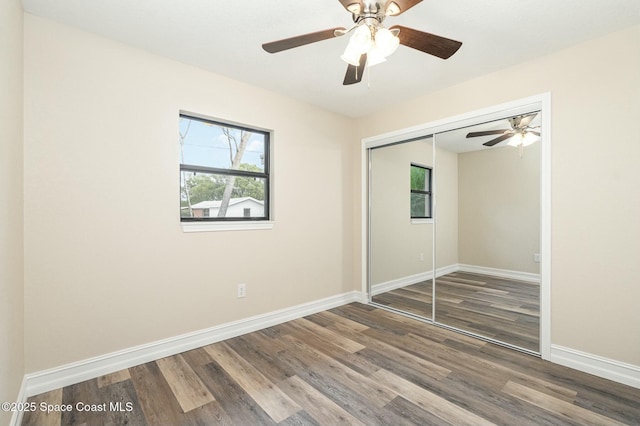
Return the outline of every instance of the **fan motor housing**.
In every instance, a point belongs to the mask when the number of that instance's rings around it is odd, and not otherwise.
[[[388,14],[388,11],[393,14],[399,13],[400,9],[395,2],[389,2],[389,6],[385,9],[385,2],[364,0],[361,2],[356,2],[347,6],[347,8],[352,14],[353,21],[357,23],[366,18],[372,18],[380,22],[384,20]]]

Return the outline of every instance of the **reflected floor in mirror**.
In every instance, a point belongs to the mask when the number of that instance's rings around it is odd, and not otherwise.
[[[539,329],[540,325],[539,284],[535,283],[472,273],[456,272],[436,278],[436,298],[435,321],[440,323],[539,353]],[[429,280],[374,296],[372,300],[376,303],[405,312],[429,318],[431,317],[431,281]]]
[[[471,273],[456,272],[436,278],[436,321],[454,327],[523,348],[539,352],[540,296],[540,285],[536,283]]]
[[[385,292],[372,297],[372,302],[382,305],[404,312],[426,318],[431,318],[432,314],[432,280],[427,280],[415,284]]]

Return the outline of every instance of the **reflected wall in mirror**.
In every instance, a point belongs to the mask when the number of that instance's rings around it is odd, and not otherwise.
[[[539,114],[525,119],[532,135],[527,146],[518,145],[514,139],[522,140],[522,136],[502,132],[518,126],[523,119],[505,119],[435,135],[438,151],[448,151],[456,157],[456,161],[441,162],[437,155],[436,206],[436,257],[439,267],[446,267],[436,279],[435,321],[465,331],[535,352],[540,351],[540,171]],[[451,254],[442,243],[450,240],[454,234],[457,240],[457,262],[440,258]],[[441,185],[452,187],[445,179],[456,180],[455,201],[454,194],[444,194]],[[457,210],[455,225],[451,219],[453,210]]]
[[[432,317],[433,242],[432,195],[433,146],[431,136],[427,138],[369,149],[370,170],[369,175],[369,280],[371,301],[401,311],[426,318]]]

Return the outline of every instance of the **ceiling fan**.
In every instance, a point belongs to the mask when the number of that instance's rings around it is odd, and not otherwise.
[[[353,33],[344,54],[340,57],[349,64],[346,73],[343,84],[348,85],[360,82],[362,78],[362,69],[366,65],[372,66],[385,60],[401,44],[443,59],[447,59],[459,49],[462,43],[454,40],[399,25],[386,28],[381,24],[387,16],[398,16],[423,0],[338,0],[347,11],[351,13],[354,24],[351,28],[338,27],[288,38],[263,44],[263,49],[270,53],[274,53],[316,42]]]
[[[514,146],[527,145],[535,141],[534,135],[540,137],[540,132],[533,130],[540,127],[530,127],[531,123],[538,113],[535,113],[515,116],[508,119],[512,129],[502,129],[486,131],[472,132],[468,133],[466,137],[469,138],[493,135],[501,135],[482,144],[489,147],[490,147],[518,135],[514,140],[509,142],[509,144]]]

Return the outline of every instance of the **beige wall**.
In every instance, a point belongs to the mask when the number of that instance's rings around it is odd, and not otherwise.
[[[540,142],[525,147],[521,158],[518,149],[507,146],[458,154],[459,210],[459,230],[458,234],[459,250],[459,263],[463,264],[508,270],[513,271],[540,274],[539,264],[534,262],[534,253],[540,253]]]
[[[459,220],[458,193],[459,189],[458,178],[458,157],[455,153],[439,148],[436,135],[435,187],[436,241],[436,268],[445,268],[459,263],[459,253],[458,240]]]
[[[23,190],[22,167],[23,159],[22,148],[23,128],[22,121],[23,45],[22,41],[23,23],[22,7],[19,0],[0,0],[0,342],[0,402],[16,401],[24,372],[23,317],[23,223],[22,214]],[[0,424],[8,424],[11,413],[0,411]]]
[[[640,321],[640,311],[637,307],[640,294],[637,278],[640,274],[640,198],[638,194],[640,183],[637,166],[640,155],[640,136],[632,127],[640,113],[640,25],[550,55],[387,108],[383,112],[359,120],[360,137],[368,137],[546,92],[552,93],[552,157],[551,174],[552,268],[551,275],[552,343],[631,364],[640,365]]]
[[[25,15],[25,282],[26,370],[32,372],[346,292],[357,289],[353,279],[353,166],[358,161],[349,148],[355,138],[353,121],[284,97],[30,15]],[[185,234],[181,230],[178,211],[178,113],[180,109],[273,130],[275,228],[271,230]],[[236,299],[236,284],[247,283],[247,298]]]

